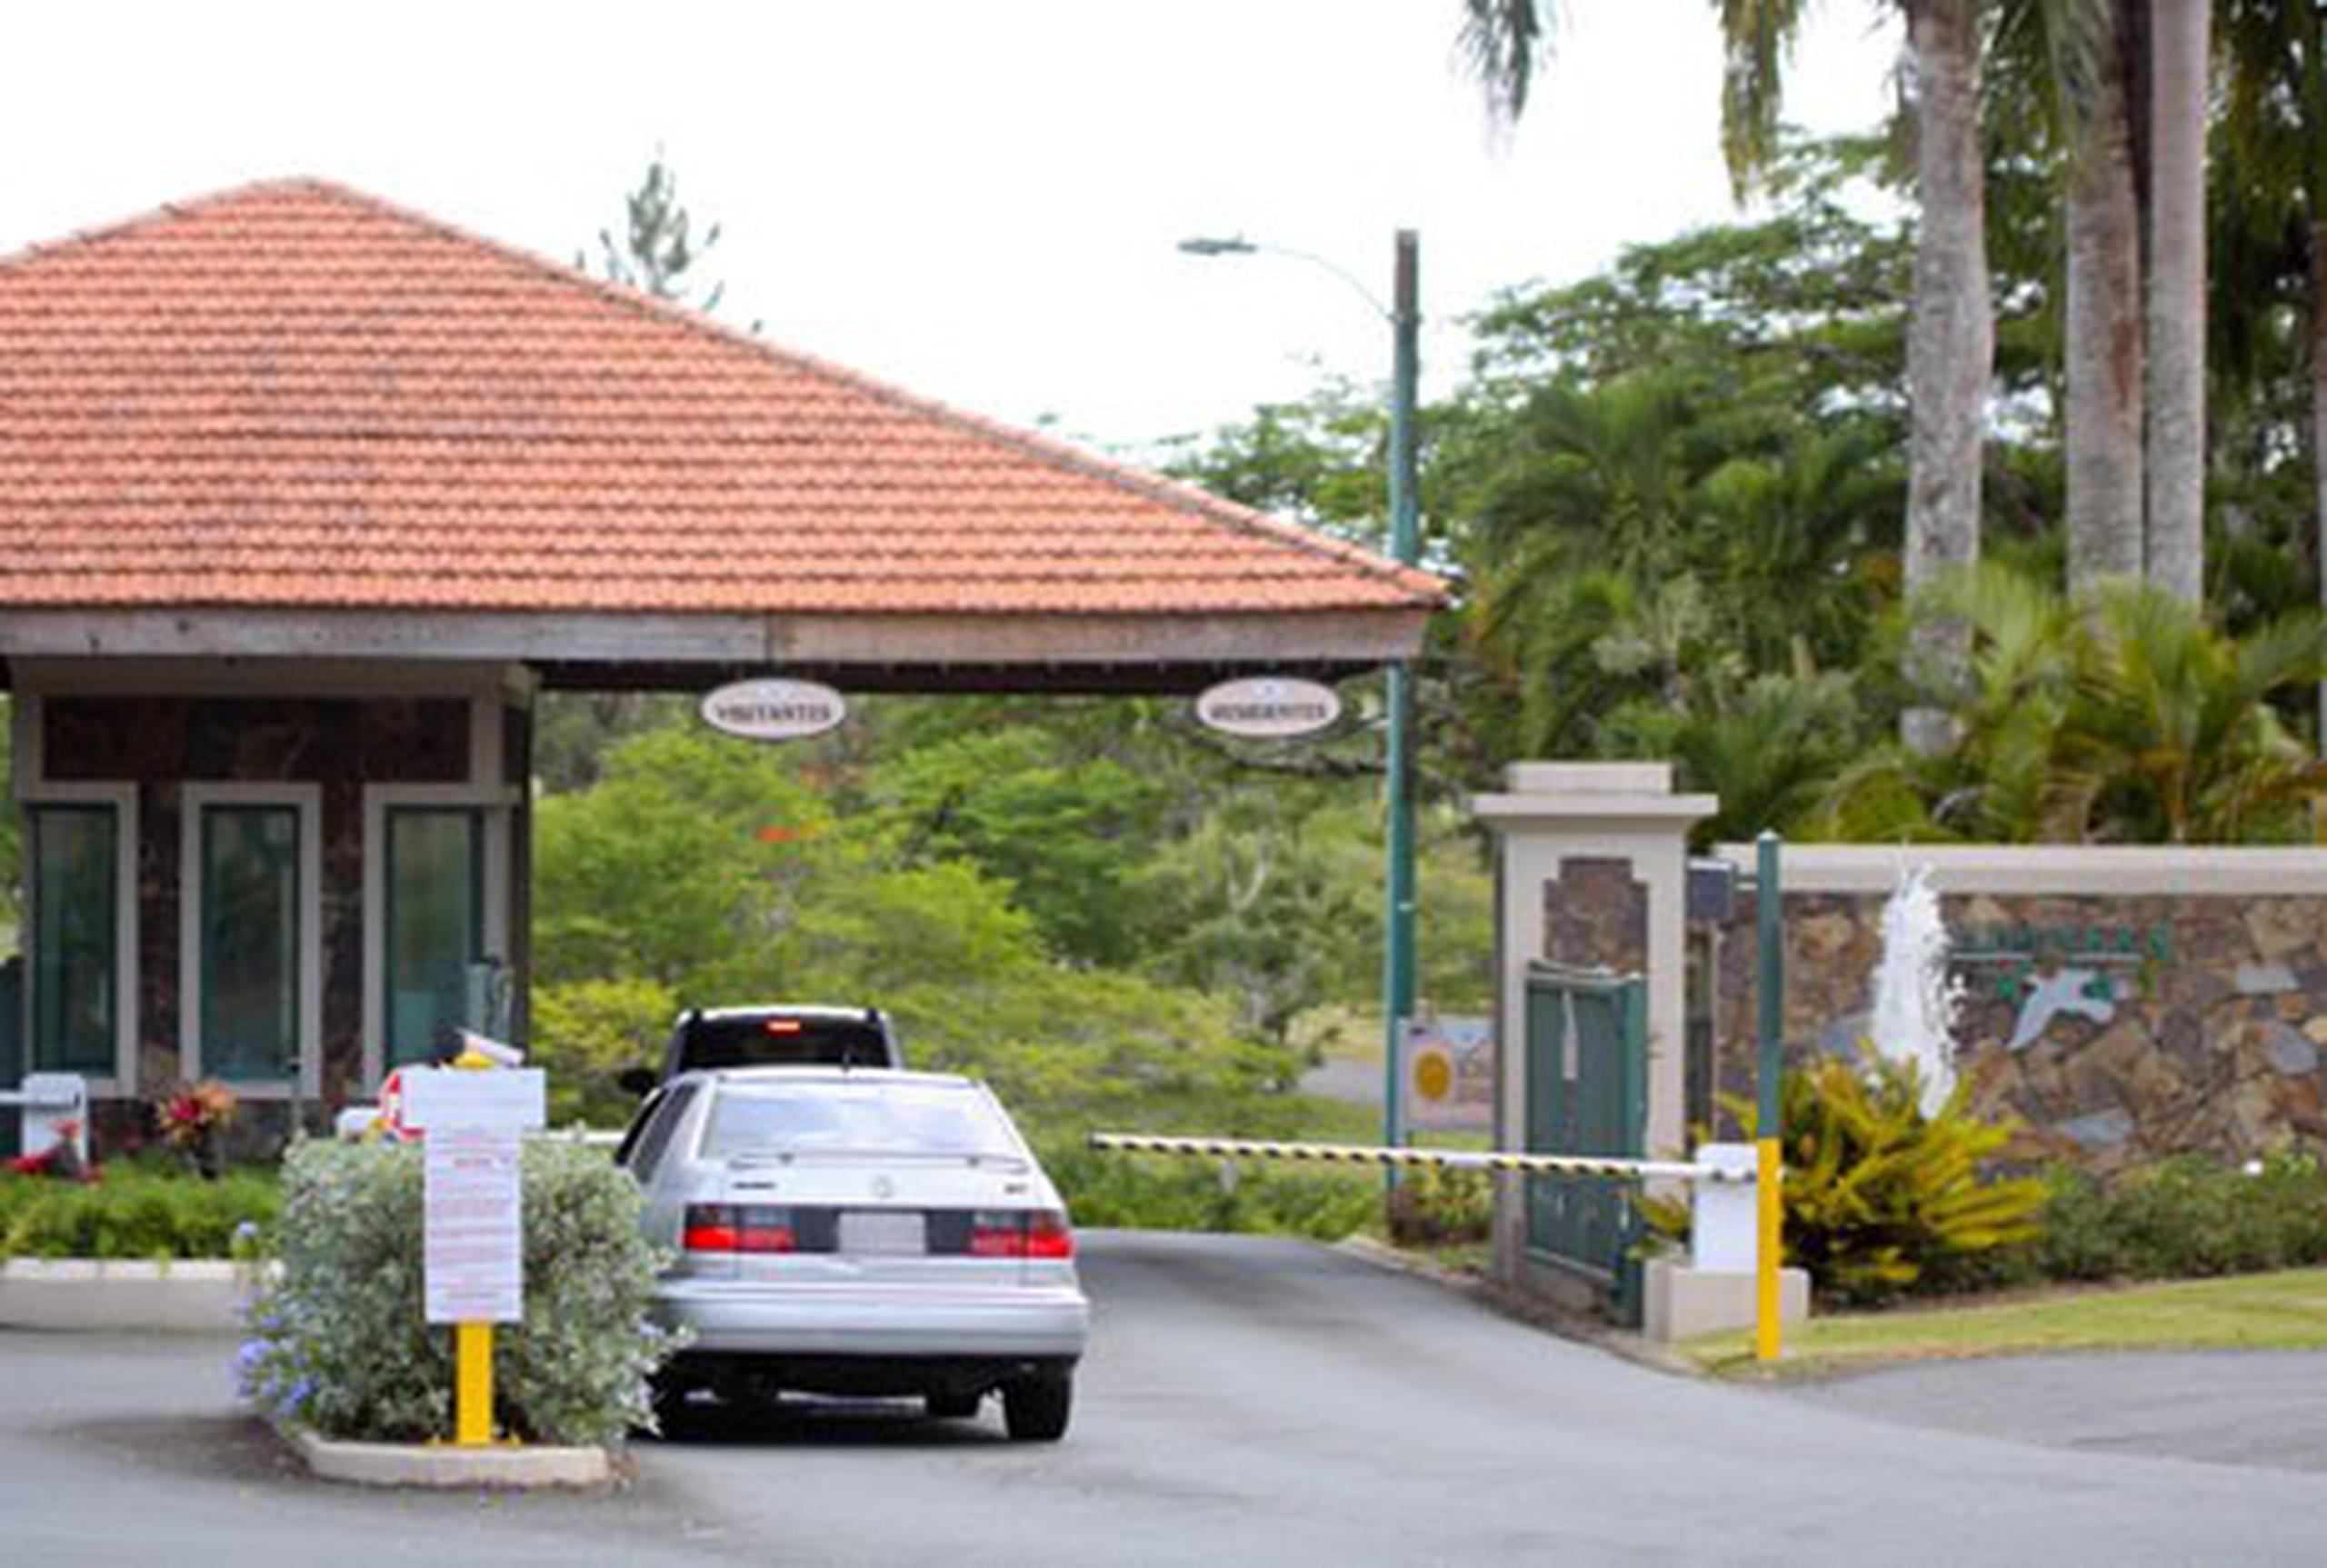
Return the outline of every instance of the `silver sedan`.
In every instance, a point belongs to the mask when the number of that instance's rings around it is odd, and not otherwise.
[[[647,1239],[675,1256],[658,1290],[656,1316],[690,1335],[690,1344],[662,1373],[657,1399],[667,1413],[700,1389],[729,1401],[768,1400],[787,1390],[865,1396],[919,1395],[934,1416],[971,1417],[988,1393],[999,1393],[1007,1431],[1014,1440],[1056,1441],[1070,1423],[1074,1371],[1088,1340],[1089,1307],[1075,1273],[1074,1236],[1061,1199],[1000,1104],[982,1084],[952,1075],[876,1069],[783,1067],[695,1071],[671,1079],[642,1106],[616,1156],[644,1188]]]

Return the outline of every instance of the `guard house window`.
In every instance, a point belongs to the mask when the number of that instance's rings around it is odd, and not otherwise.
[[[38,804],[28,809],[30,833],[32,1066],[110,1078],[115,1069],[119,1015],[118,814],[110,804]]]
[[[300,814],[295,805],[205,805],[201,824],[201,1043],[204,1071],[232,1082],[292,1079],[299,1065],[301,899]]]
[[[484,1028],[484,1000],[470,994],[481,979],[475,966],[483,956],[484,840],[482,813],[467,808],[396,807],[385,814],[386,885],[385,971],[387,1065],[391,1068],[426,1058],[439,1030],[447,1024]]]

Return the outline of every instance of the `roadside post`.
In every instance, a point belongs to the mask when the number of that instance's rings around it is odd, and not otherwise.
[[[455,1446],[476,1447],[492,1443],[494,1324],[522,1321],[524,1305],[521,1154],[523,1134],[545,1125],[545,1078],[541,1069],[489,1067],[488,1058],[478,1056],[483,1071],[432,1070],[411,1073],[404,1084],[404,1123],[424,1135],[424,1291],[425,1321],[454,1325],[455,1335]]]
[[[1757,1141],[1756,1360],[1767,1363],[1779,1359],[1783,1350],[1780,1286],[1783,1243],[1781,1078],[1783,1069],[1783,974],[1780,836],[1766,829],[1757,839],[1756,892],[1758,985]]]

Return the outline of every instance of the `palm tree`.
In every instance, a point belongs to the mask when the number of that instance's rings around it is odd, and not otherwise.
[[[2143,571],[2143,396],[2140,205],[2136,190],[2131,74],[2138,58],[2129,34],[2135,0],[2046,0],[2046,34],[2062,113],[2069,130],[2066,309],[2064,320],[2066,517],[2070,585],[2080,591],[2113,576],[2137,580]]]
[[[2327,604],[2327,6],[2317,0],[2220,0],[2225,93],[2223,124],[2225,162],[2235,176],[2225,181],[2222,205],[2231,219],[2222,238],[2230,260],[2222,324],[2237,360],[2248,357],[2279,310],[2288,305],[2307,328],[2313,499],[2314,552],[2322,604]],[[2327,684],[2322,684],[2319,706],[2321,747],[2327,755]]]
[[[2327,766],[2308,757],[2273,704],[2327,672],[2327,622],[2306,613],[2271,623],[2240,639],[2211,624],[2199,608],[2154,585],[2117,578],[2070,597],[1992,565],[1943,586],[1935,596],[1975,631],[1972,672],[1954,695],[1959,744],[1940,758],[1880,753],[1844,774],[1829,797],[1823,830],[1834,836],[1863,839],[2182,843],[2282,842],[2304,836],[2312,804],[2327,798]]]
[[[2282,619],[2237,640],[2210,625],[2194,607],[2154,584],[2114,584],[2103,589],[2081,644],[2077,683],[2054,758],[2055,786],[2081,838],[2169,843],[2231,843],[2300,837],[2308,824],[2307,805],[2327,789],[2327,766],[2311,758],[2272,706],[2273,697],[2315,682],[2327,668],[2327,639],[2319,618],[2306,614]]]
[[[2211,0],[2042,0],[2044,24],[2069,148],[2065,428],[2071,585],[2089,586],[2109,577],[2142,578],[2194,604],[2202,595],[2205,431],[2205,154],[2211,48]]]
[[[2145,323],[2147,369],[2145,577],[2152,584],[2194,604],[2203,596],[2206,433],[2206,163],[2211,0],[2149,0],[2148,271]]]
[[[1979,107],[1983,0],[1898,0],[1906,14],[1915,96],[1919,225],[1907,370],[1912,426],[1905,526],[1905,587],[1911,594],[1977,560],[1980,544],[1982,454],[1993,355],[1993,314],[1987,265]],[[1740,190],[1747,187],[1774,150],[1783,95],[1783,67],[1807,7],[1802,0],[1717,0],[1728,48],[1723,94],[1724,147]],[[1466,0],[1465,46],[1493,111],[1515,120],[1525,107],[1530,85],[1545,55],[1553,10],[1548,0]],[[1967,645],[1962,630],[1941,621],[1921,628],[1911,660],[1920,686],[1943,685],[1960,674]],[[1920,750],[1934,750],[1947,740],[1944,717],[1927,708],[1911,708],[1902,718],[1903,738]]]
[[[1982,449],[1994,353],[1994,326],[1986,249],[1984,168],[1980,139],[1981,0],[1907,0],[1910,55],[1915,86],[1917,187],[1921,207],[1907,372],[1912,422],[1903,584],[1910,596],[1978,562],[1981,541]],[[1964,670],[1970,640],[1961,623],[1937,618],[1919,624],[1911,650],[1909,674],[1921,692],[1942,686]],[[1917,753],[1933,754],[1947,744],[1948,724],[1942,713],[1917,704],[1902,714],[1902,740]]]

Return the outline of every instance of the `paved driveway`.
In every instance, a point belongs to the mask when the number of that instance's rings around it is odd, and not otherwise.
[[[2327,1473],[2327,1354],[2285,1351],[2121,1356],[2072,1355],[1923,1363],[1860,1373],[1789,1390],[1791,1396],[1811,1406],[1919,1426],[1994,1436],[2086,1452],[2152,1455],[2281,1470]]]
[[[1085,1261],[1101,1320],[1073,1435],[1056,1448],[1008,1445],[991,1413],[976,1423],[935,1423],[867,1406],[704,1423],[687,1440],[639,1445],[640,1484],[614,1497],[378,1496],[292,1477],[227,1398],[223,1343],[0,1336],[0,1497],[9,1563],[2320,1563],[2327,1535],[2327,1490],[2314,1473],[2040,1446],[1875,1419],[1837,1399],[1713,1386],[1651,1372],[1512,1324],[1432,1286],[1300,1243],[1249,1239],[1094,1233]]]

